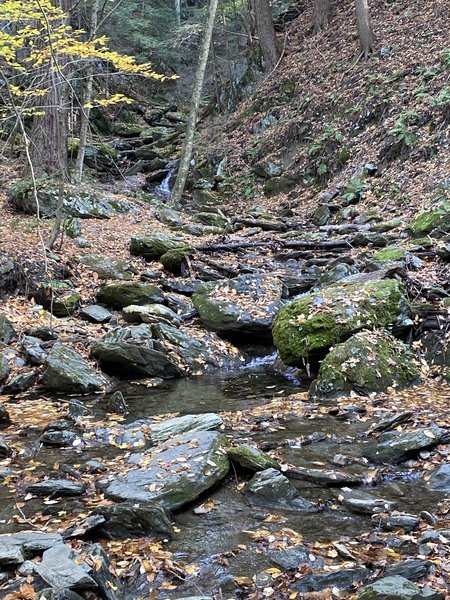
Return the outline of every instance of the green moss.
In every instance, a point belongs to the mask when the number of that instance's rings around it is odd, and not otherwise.
[[[406,249],[395,246],[389,246],[380,250],[379,250],[373,254],[372,259],[375,261],[385,262],[386,261],[396,261],[403,260],[406,255]]]
[[[416,235],[418,236],[429,233],[434,229],[439,226],[442,219],[442,214],[437,211],[426,211],[417,214],[410,222],[407,227],[407,230],[415,236]]]
[[[245,444],[244,445],[229,448],[227,452],[229,458],[243,467],[255,471],[259,471],[271,468],[280,469],[280,466],[276,460],[265,454],[257,449]]]
[[[287,364],[295,365],[310,355],[319,354],[350,335],[364,328],[386,327],[395,324],[404,307],[404,287],[401,282],[391,279],[367,281],[366,283],[360,281],[343,283],[328,287],[314,294],[310,294],[289,304],[278,313],[273,325],[273,339],[282,359]]]
[[[272,195],[280,193],[284,193],[290,191],[296,185],[296,181],[292,178],[285,176],[279,177],[274,177],[265,182],[264,187],[264,191],[266,195]]]
[[[177,275],[180,274],[182,265],[186,258],[193,255],[194,251],[192,247],[188,245],[171,249],[165,253],[161,256],[160,260],[164,268],[170,272]]]

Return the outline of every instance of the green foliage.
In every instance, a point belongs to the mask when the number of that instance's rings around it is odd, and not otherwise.
[[[354,175],[344,186],[343,197],[346,201],[349,204],[356,200],[362,199],[367,188],[367,185],[362,175]]]
[[[434,96],[430,98],[430,104],[434,107],[446,107],[450,106],[450,86],[445,86],[441,91]]]
[[[414,147],[418,141],[417,132],[417,125],[419,117],[418,113],[415,111],[404,111],[395,122],[393,127],[387,132],[394,137],[396,141],[401,143],[410,148]]]

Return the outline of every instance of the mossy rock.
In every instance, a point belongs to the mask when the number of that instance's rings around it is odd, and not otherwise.
[[[183,265],[186,263],[186,259],[194,254],[194,250],[191,246],[187,245],[185,247],[181,246],[170,250],[163,254],[160,259],[161,263],[165,269],[173,274],[177,275],[181,274]]]
[[[372,255],[372,260],[379,262],[383,262],[400,261],[405,259],[407,252],[404,248],[401,248],[397,246],[389,246],[379,250]]]
[[[35,301],[43,306],[47,310],[57,317],[65,317],[71,315],[79,305],[81,301],[81,297],[79,293],[74,290],[70,281],[60,280],[51,280],[53,281],[43,282],[42,281],[34,295]]]
[[[121,137],[128,138],[136,137],[140,136],[147,127],[141,125],[129,123],[117,123],[113,125],[113,133]]]
[[[89,254],[80,257],[80,262],[98,274],[99,278],[103,280],[131,280],[135,271],[130,264],[124,261],[116,259],[112,257],[107,257]]]
[[[408,307],[404,292],[404,285],[396,279],[378,279],[365,282],[359,281],[339,283],[325,288],[315,293],[310,293],[301,298],[290,303],[277,314],[273,326],[273,334],[274,342],[280,353],[281,358],[287,365],[299,365],[306,358],[313,356],[321,357],[331,346],[344,340],[349,336],[365,328],[401,328],[405,323],[405,318],[408,314]]]
[[[161,289],[156,285],[137,282],[131,282],[127,283],[114,283],[102,286],[97,294],[97,301],[102,304],[115,308],[120,309],[130,305],[139,305],[155,303],[162,304],[165,299]]]
[[[404,387],[417,381],[419,376],[411,350],[403,343],[389,334],[381,330],[364,330],[352,336],[344,342],[335,346],[324,359],[321,364],[317,379],[311,387],[310,394],[317,397],[333,399],[342,395],[347,395],[353,391],[363,394],[385,391],[389,387]]]
[[[243,467],[255,471],[262,471],[269,468],[280,469],[279,463],[274,459],[257,449],[247,444],[244,444],[236,447],[230,447],[227,452],[229,458]]]
[[[0,354],[0,384],[4,382],[7,378],[9,374],[9,366],[8,362],[6,358],[3,354]]]
[[[217,213],[209,212],[199,212],[194,215],[193,218],[196,221],[205,225],[209,225],[223,229],[227,227],[228,223],[227,218]]]
[[[414,236],[421,236],[429,233],[433,230],[440,226],[442,222],[449,218],[449,214],[445,213],[443,209],[433,209],[435,210],[424,211],[417,214],[413,218],[409,223],[406,229]]]
[[[77,393],[82,394],[96,392],[102,388],[103,382],[83,357],[71,348],[57,342],[52,348],[47,357],[42,381],[45,388],[58,392]]]
[[[162,154],[159,148],[157,151],[152,144],[148,144],[140,147],[136,149],[135,153],[137,158],[147,160],[151,160],[159,158],[159,159],[163,158]]]
[[[15,329],[12,322],[8,318],[4,313],[0,313],[0,342],[5,344],[9,344],[13,340],[16,335]]]
[[[281,176],[279,177],[273,177],[266,181],[264,185],[264,192],[267,196],[271,196],[276,194],[289,192],[297,183],[295,179],[291,177],[285,176]]]
[[[158,260],[165,254],[171,250],[178,248],[186,248],[188,245],[183,239],[171,236],[164,233],[157,232],[155,233],[132,237],[130,244],[130,254],[138,256],[142,256],[145,260],[150,261]]]

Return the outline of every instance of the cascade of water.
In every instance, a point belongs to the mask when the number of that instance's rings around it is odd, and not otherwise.
[[[164,179],[157,188],[157,192],[165,196],[170,196],[171,192],[171,188],[170,184],[174,174],[176,166],[174,165],[170,167],[169,168],[168,173]]]

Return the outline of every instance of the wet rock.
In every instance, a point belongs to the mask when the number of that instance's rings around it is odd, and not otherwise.
[[[21,345],[24,353],[25,358],[28,364],[35,366],[38,366],[44,364],[47,354],[45,350],[41,347],[42,340],[35,338],[31,336],[24,336],[21,341]]]
[[[6,357],[2,354],[0,352],[0,384],[4,382],[7,378],[9,374],[10,371],[8,361]]]
[[[316,569],[321,569],[324,565],[324,561],[322,558],[315,555],[306,547],[302,545],[298,545],[288,549],[269,553],[270,562],[284,571],[296,571],[303,565],[307,565],[311,568]]]
[[[112,394],[108,400],[107,407],[107,411],[118,414],[127,414],[128,408],[126,401],[122,392],[118,390]]]
[[[60,589],[46,588],[36,593],[36,600],[84,600],[80,595],[75,592],[71,590],[65,589]]]
[[[379,522],[381,528],[387,530],[391,530],[402,529],[407,532],[416,531],[419,527],[420,523],[420,519],[414,515],[404,514],[393,514],[386,517],[382,517]]]
[[[282,475],[278,469],[270,468],[263,471],[257,472],[248,483],[246,487],[246,491],[253,500],[259,503],[280,506],[296,510],[309,510],[313,509],[313,505],[308,501],[300,496],[297,490],[284,475]]]
[[[3,427],[7,425],[11,422],[10,416],[4,404],[0,402],[0,427]]]
[[[150,425],[150,432],[151,440],[155,443],[165,441],[174,436],[189,432],[204,431],[214,430],[222,425],[222,420],[219,415],[212,413],[203,413],[205,414],[187,415],[164,420]]]
[[[407,311],[403,284],[395,279],[376,279],[367,281],[345,281],[326,288],[316,293],[311,293],[290,303],[278,313],[273,324],[273,338],[282,359],[286,364],[293,365],[301,363],[304,358],[316,354],[322,355],[332,346],[364,328],[383,328],[391,326],[395,329],[406,323],[405,319]]]
[[[433,530],[425,531],[420,537],[418,541],[419,544],[424,544],[430,542],[435,543],[441,541],[442,543],[446,543],[450,542],[450,529],[441,529],[437,530]]]
[[[380,435],[376,441],[370,442],[362,447],[362,453],[364,457],[375,462],[381,463],[385,462],[392,463],[398,463],[408,459],[417,455],[421,450],[431,448],[439,444],[444,431],[435,425],[427,429],[424,428],[409,432],[388,432]]]
[[[76,553],[68,546],[64,544],[60,544],[47,550],[43,554],[42,561],[36,565],[36,571],[45,582],[55,589],[96,589],[97,585],[93,578],[89,576],[87,572],[88,568],[86,564],[82,562],[80,556]]]
[[[372,392],[384,391],[389,387],[393,386],[404,387],[419,380],[419,373],[414,363],[414,357],[410,349],[403,343],[384,331],[378,330],[373,331],[363,330],[352,336],[344,342],[333,347],[321,363],[317,379],[310,388],[311,397],[330,398],[336,398],[342,395],[348,395],[353,391],[366,395]]]
[[[35,301],[49,311],[56,317],[65,317],[71,315],[79,305],[81,300],[80,294],[72,288],[72,282],[61,280],[52,280],[54,281],[41,282],[34,296]]]
[[[98,341],[93,344],[91,348],[91,355],[99,361],[101,367],[105,372],[124,377],[161,377],[165,379],[179,377],[181,373],[178,367],[173,364],[165,354],[151,348],[140,346],[125,342],[118,342]]]
[[[61,545],[63,540],[60,534],[56,533],[44,533],[32,531],[23,531],[19,533],[0,535],[0,564],[5,566],[19,564],[23,563],[26,559],[30,559],[50,548],[56,545]]]
[[[297,466],[287,469],[286,474],[291,478],[308,481],[319,484],[331,487],[337,487],[345,485],[360,485],[364,483],[364,475],[357,475],[335,470],[315,469]]]
[[[345,278],[351,275],[358,273],[358,269],[351,265],[344,263],[338,263],[324,274],[319,279],[318,283],[320,287],[326,287],[332,285]]]
[[[110,257],[106,257],[92,254],[90,255],[85,255],[80,257],[80,263],[88,267],[89,269],[98,274],[100,280],[129,280],[133,278],[134,269],[127,262]]]
[[[197,290],[200,285],[202,285],[202,281],[198,279],[192,279],[185,281],[177,279],[163,279],[162,282],[163,289],[172,292],[182,294],[187,296],[191,296]]]
[[[78,437],[78,436],[75,432],[62,430],[63,431],[54,430],[50,430],[43,433],[40,438],[41,443],[47,446],[64,447],[68,446],[72,446],[74,442]]]
[[[269,468],[280,469],[280,466],[277,461],[258,449],[247,444],[246,444],[229,448],[227,452],[229,458],[243,467],[255,471],[262,471]]]
[[[84,493],[86,487],[84,484],[65,479],[50,479],[35,483],[27,487],[27,492],[42,496],[78,496]]]
[[[345,492],[342,497],[339,498],[344,506],[353,512],[365,514],[376,514],[382,512],[390,512],[398,508],[398,503],[381,498],[375,497],[363,492],[357,491],[352,491],[350,492]]]
[[[96,513],[101,515],[106,521],[100,525],[100,533],[108,539],[128,539],[132,537],[137,537],[137,538],[157,535],[171,538],[173,534],[173,530],[170,513],[158,502],[150,502],[135,504],[125,503],[114,504],[96,509]]]
[[[445,596],[443,593],[432,589],[428,587],[420,588],[403,577],[399,576],[393,576],[380,579],[364,587],[357,597],[358,600],[444,600]]]
[[[12,449],[6,442],[3,438],[0,438],[0,457],[6,457],[11,455],[12,453]]]
[[[40,373],[36,371],[30,371],[32,372],[23,373],[18,375],[10,380],[4,388],[3,390],[5,394],[15,395],[23,392],[31,388],[36,384],[40,377]]]
[[[203,323],[209,328],[225,336],[250,336],[271,339],[271,325],[275,315],[282,305],[283,288],[279,279],[275,277],[266,275],[241,275],[236,278],[205,283],[198,288],[193,296],[193,303],[198,312]]]
[[[85,307],[80,310],[80,316],[86,319],[91,322],[100,324],[105,323],[110,321],[113,316],[112,313],[105,308],[99,305],[90,305],[92,306]]]
[[[94,566],[90,569],[89,574],[97,585],[102,597],[106,600],[120,600],[122,597],[122,585],[118,577],[114,573],[113,567],[105,551],[101,545],[97,543],[90,545],[83,549],[89,560],[94,562]]]
[[[128,283],[115,283],[102,286],[97,294],[97,300],[101,303],[114,308],[121,309],[130,305],[137,305],[157,303],[164,303],[164,296],[161,290],[155,285],[136,282],[130,282]]]
[[[185,248],[188,244],[182,238],[168,235],[163,233],[156,232],[156,233],[140,236],[136,236],[131,239],[130,246],[130,252],[132,255],[141,256],[149,261],[159,260],[163,255],[170,251],[181,247]],[[127,303],[132,305],[132,302]]]
[[[367,581],[371,572],[363,567],[358,568],[346,569],[341,569],[337,571],[324,573],[317,573],[304,576],[290,587],[292,589],[301,593],[316,592],[321,591],[327,588],[336,588],[342,591],[348,591],[354,589],[357,584]]]
[[[435,567],[432,561],[416,559],[400,561],[392,565],[387,567],[384,573],[384,577],[399,576],[414,582],[426,577]]]
[[[446,492],[450,492],[450,463],[444,464],[432,471],[430,479],[428,483],[428,487],[433,491]]]
[[[59,392],[78,393],[82,394],[95,392],[100,390],[103,385],[103,381],[95,372],[84,358],[73,349],[60,343],[56,343],[52,348],[47,357],[42,381],[45,388]]]
[[[95,460],[90,460],[85,463],[83,470],[86,472],[93,474],[98,474],[106,472],[108,469],[107,465],[99,461]]]
[[[12,323],[4,313],[0,313],[0,342],[3,342],[4,344],[8,344],[15,338],[16,334],[15,329]]]
[[[111,482],[104,482],[102,486],[105,496],[114,500],[129,502],[138,502],[157,501],[170,510],[176,509],[193,500],[223,478],[228,472],[229,462],[224,448],[228,442],[224,435],[214,432],[205,432],[199,431],[194,434],[191,432],[174,437],[169,441],[144,453],[144,466],[132,470],[122,477],[117,477]],[[163,468],[163,464],[170,464],[170,470]]]
[[[140,322],[147,323],[156,323],[160,322],[179,327],[180,323],[180,319],[178,315],[169,308],[161,304],[149,304],[145,305],[131,305],[123,308],[122,313],[124,320],[130,323]]]

